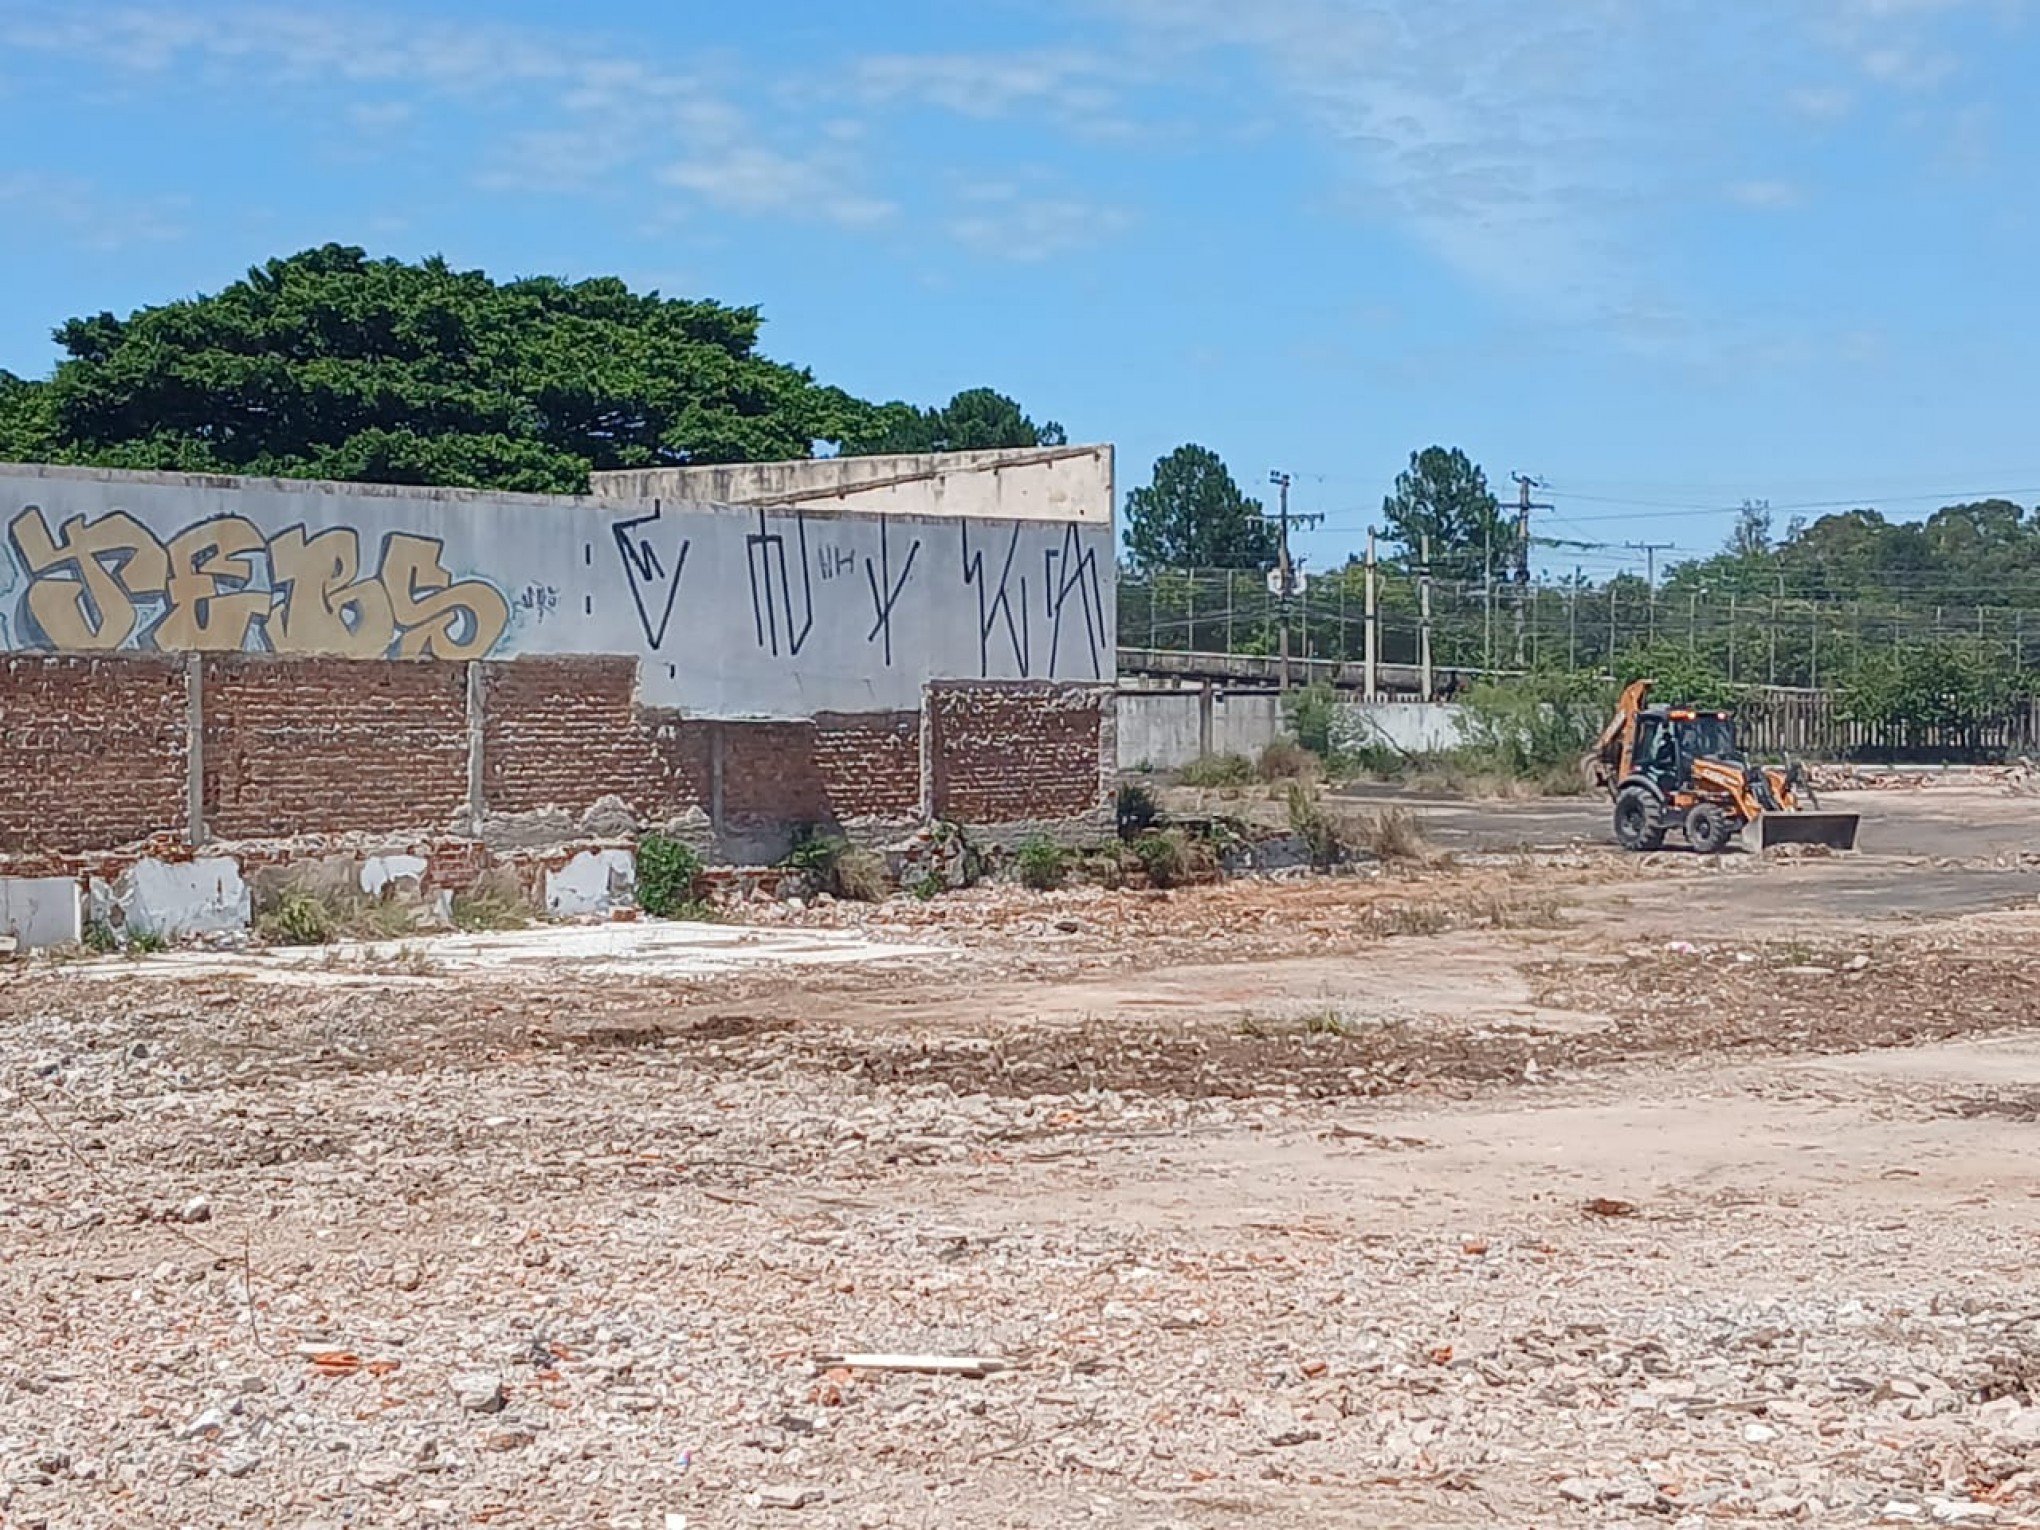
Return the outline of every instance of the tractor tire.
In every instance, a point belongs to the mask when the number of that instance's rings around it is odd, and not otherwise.
[[[1650,793],[1633,785],[1621,791],[1615,800],[1613,820],[1616,840],[1624,849],[1637,852],[1653,851],[1661,847],[1665,836],[1665,829],[1659,818],[1657,801]]]
[[[1694,852],[1713,856],[1724,850],[1740,828],[1740,823],[1716,803],[1702,802],[1695,805],[1687,815],[1684,826],[1688,844]]]

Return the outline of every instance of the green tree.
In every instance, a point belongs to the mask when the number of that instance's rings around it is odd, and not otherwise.
[[[0,456],[131,467],[581,492],[589,470],[804,457],[820,442],[843,446],[871,437],[910,406],[874,406],[758,353],[758,310],[636,292],[614,277],[567,283],[547,276],[500,283],[477,271],[456,271],[436,257],[417,263],[370,259],[360,248],[330,245],[268,262],[217,294],[143,309],[122,320],[108,313],[69,321],[55,332],[65,355],[46,385],[0,377]],[[995,413],[972,401],[952,431],[985,429]]]
[[[1243,495],[1220,456],[1206,448],[1187,443],[1156,462],[1150,485],[1130,491],[1125,502],[1126,547],[1133,566],[1146,573],[1163,568],[1264,569],[1276,562],[1275,538],[1258,502]]]
[[[844,451],[853,455],[865,455],[1059,446],[1067,443],[1064,428],[1053,420],[1038,426],[1015,400],[986,387],[958,392],[945,407],[924,409],[897,402],[871,408],[864,423],[844,441]]]
[[[1499,574],[1513,562],[1514,528],[1505,524],[1482,471],[1461,449],[1433,446],[1412,454],[1408,468],[1396,477],[1394,491],[1383,499],[1383,516],[1391,537],[1412,560],[1419,556],[1423,540],[1428,535],[1433,569],[1451,577],[1478,578],[1491,568]]]

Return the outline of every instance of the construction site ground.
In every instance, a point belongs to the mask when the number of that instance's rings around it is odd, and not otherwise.
[[[874,906],[756,904],[725,926],[587,925],[303,953],[213,952],[0,966],[0,1525],[1097,1526],[2040,1523],[2040,799],[1996,786],[1836,795],[1865,816],[1856,856],[1620,855],[1595,804],[1408,802],[1448,860],[1167,891],[993,887]],[[935,1375],[832,1358],[875,1353],[1003,1361]]]

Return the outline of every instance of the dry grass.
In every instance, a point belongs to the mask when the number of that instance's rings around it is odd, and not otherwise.
[[[1426,838],[1416,817],[1405,808],[1392,806],[1377,811],[1353,816],[1345,826],[1345,838],[1351,843],[1382,861],[1427,863],[1435,859],[1435,852]]]
[[[1294,780],[1316,780],[1324,774],[1323,761],[1314,753],[1292,740],[1277,739],[1264,748],[1259,757],[1257,768],[1260,779],[1266,782]]]

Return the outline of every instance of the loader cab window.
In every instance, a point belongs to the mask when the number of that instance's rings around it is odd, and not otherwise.
[[[1733,761],[1739,759],[1732,722],[1727,719],[1702,715],[1682,725],[1681,749],[1687,762],[1704,757],[1725,761]]]
[[[1676,774],[1678,763],[1677,748],[1672,729],[1663,718],[1646,715],[1639,718],[1632,757],[1632,768],[1637,772],[1662,782]]]

